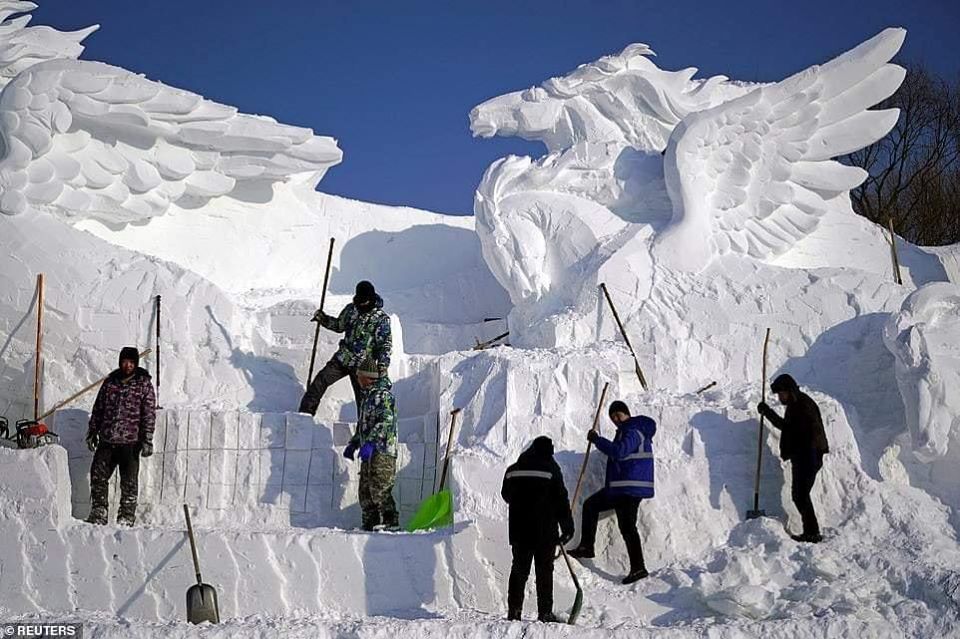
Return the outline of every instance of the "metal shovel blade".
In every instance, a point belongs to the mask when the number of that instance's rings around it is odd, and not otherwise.
[[[206,622],[219,623],[219,614],[217,593],[212,585],[200,583],[190,587],[186,594],[187,621],[194,624]]]

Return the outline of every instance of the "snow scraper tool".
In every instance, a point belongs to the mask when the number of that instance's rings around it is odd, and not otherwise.
[[[762,461],[764,426],[764,417],[761,413],[759,420],[757,460],[755,479],[753,509],[747,511],[746,515],[747,519],[753,519],[766,516],[765,511],[759,508],[759,499],[760,477]],[[770,335],[770,329],[767,327],[763,347],[762,378],[762,401],[766,401],[767,371],[767,358],[768,346]]]
[[[196,625],[203,622],[210,622],[216,624],[220,622],[217,593],[213,586],[202,582],[196,546],[188,507],[185,503],[183,506],[195,570],[197,582],[187,590],[186,597],[187,621]]]
[[[614,305],[605,283],[601,283],[600,287],[611,310],[620,332],[631,354],[635,364],[635,372],[641,387],[645,392],[648,388],[647,383],[644,375],[641,369],[638,359],[627,334],[624,326]]]
[[[461,409],[456,408],[451,411],[451,422],[446,451],[438,492],[424,500],[414,516],[405,529],[409,532],[438,528],[453,525],[453,500],[451,491],[444,488],[447,475],[455,428],[456,418]]]
[[[570,612],[567,623],[570,625],[574,625],[582,607],[583,601],[583,593],[582,588],[576,575],[570,560],[563,546],[560,546],[560,551],[564,559],[574,585],[576,591],[574,603]]]

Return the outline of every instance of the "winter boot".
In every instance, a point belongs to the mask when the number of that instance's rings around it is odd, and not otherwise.
[[[814,534],[803,533],[799,535],[790,535],[792,539],[799,542],[808,543],[820,543],[823,539],[822,535],[818,533]]]
[[[578,559],[593,559],[595,556],[595,551],[591,548],[587,548],[579,546],[571,550],[567,551],[568,556]]]
[[[508,612],[507,619],[511,621],[520,621],[522,616],[521,609],[509,609]]]
[[[632,570],[626,577],[622,579],[621,584],[627,585],[648,577],[650,575],[646,569],[641,567],[640,569],[636,570]]]
[[[559,618],[551,612],[549,613],[538,614],[538,621],[544,623],[562,623],[561,619]]]
[[[92,508],[85,521],[88,523],[96,525],[106,525],[108,516],[106,509]]]

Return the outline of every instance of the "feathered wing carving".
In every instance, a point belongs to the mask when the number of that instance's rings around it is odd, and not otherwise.
[[[867,176],[866,171],[830,160],[873,143],[887,134],[897,121],[899,110],[867,110],[895,92],[906,74],[901,67],[887,63],[901,47],[906,31],[892,27],[822,66],[815,66],[775,84],[761,87],[744,96],[686,117],[672,134],[665,156],[665,175],[674,210],[672,223],[656,244],[657,259],[671,267],[692,270],[700,269],[715,255],[733,252],[764,260],[779,255],[812,232],[825,211],[826,201],[859,185]]]
[[[54,60],[30,66],[3,89],[0,99],[0,211],[11,216],[35,207],[75,218],[92,217],[119,224],[163,214],[171,203],[184,197],[207,198],[227,194],[243,180],[282,180],[296,174],[314,174],[317,178],[342,159],[341,152],[333,138],[315,136],[310,129],[280,124],[267,117],[239,114],[237,110],[104,63],[72,60]]]

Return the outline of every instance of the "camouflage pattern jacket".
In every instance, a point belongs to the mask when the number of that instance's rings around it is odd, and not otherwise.
[[[377,296],[374,309],[362,315],[353,304],[348,304],[337,318],[325,314],[320,317],[320,324],[331,331],[346,334],[339,344],[335,359],[347,369],[356,369],[368,354],[376,361],[378,371],[382,377],[386,376],[390,364],[392,345],[392,336],[389,316],[382,310],[383,302],[381,297]]]
[[[359,447],[366,443],[371,442],[375,444],[378,452],[390,456],[397,457],[397,424],[395,399],[392,390],[392,384],[388,378],[383,377],[374,381],[373,385],[364,391],[357,428],[351,442]]]
[[[144,369],[138,367],[131,378],[124,382],[120,370],[114,370],[100,387],[90,418],[88,433],[96,433],[101,442],[116,444],[133,444],[139,442],[152,442],[156,416],[156,398],[150,374]]]

